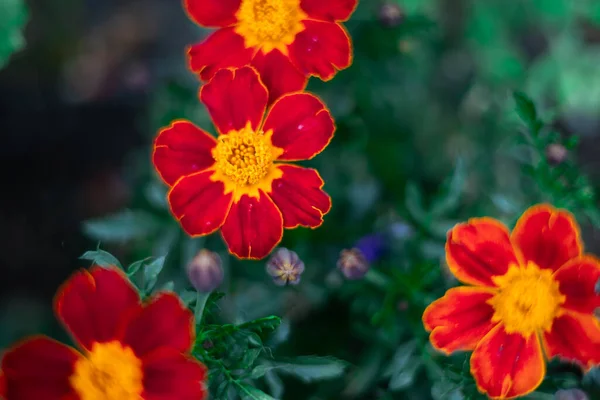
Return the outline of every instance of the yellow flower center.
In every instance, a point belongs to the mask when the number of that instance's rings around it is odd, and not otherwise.
[[[129,347],[124,347],[117,341],[105,343],[95,343],[89,353],[77,360],[73,374],[70,378],[70,382],[81,400],[140,400],[143,389],[143,376],[141,360],[137,357]]]
[[[274,49],[278,49],[287,55],[287,46],[293,42],[296,35],[304,29],[304,25],[300,22],[308,17],[300,8],[300,0],[243,0],[236,15],[238,20],[238,24],[235,29],[237,33],[244,37],[246,48],[258,47],[266,54]]]
[[[232,131],[225,135],[220,135],[217,144],[213,150],[212,154],[217,163],[215,165],[217,170],[231,181],[238,187],[252,186],[258,183],[267,176],[277,155],[276,148],[271,144],[270,135],[264,134],[262,131],[254,132],[248,123],[246,127],[238,131]]]
[[[529,262],[526,267],[522,268],[512,265],[504,276],[497,276],[493,279],[500,289],[489,302],[493,307],[495,312],[492,318],[492,322],[502,322],[507,333],[519,333],[527,337],[536,332],[550,330],[554,319],[559,315],[561,305],[565,300],[565,296],[560,293],[558,283],[554,280],[551,270],[541,269],[533,263]]]

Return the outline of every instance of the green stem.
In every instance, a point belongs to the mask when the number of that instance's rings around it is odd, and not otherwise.
[[[202,320],[203,315],[207,300],[210,295],[210,291],[209,293],[205,293],[197,292],[196,302],[195,315],[196,324],[200,324]]]
[[[387,289],[389,282],[387,276],[374,269],[371,268],[367,273],[364,278],[366,281],[381,289]]]

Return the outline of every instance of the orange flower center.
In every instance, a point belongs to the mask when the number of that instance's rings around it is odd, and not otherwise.
[[[245,47],[259,47],[265,54],[277,48],[285,54],[287,54],[287,45],[291,44],[294,40],[296,35],[304,29],[304,25],[300,22],[308,16],[300,9],[300,0],[243,0],[236,15],[238,22],[235,31],[245,38]]]
[[[558,284],[553,277],[551,270],[541,269],[533,263],[529,262],[526,266],[522,268],[512,265],[504,276],[497,276],[493,279],[500,289],[489,302],[495,310],[492,321],[503,323],[507,333],[519,333],[527,337],[532,334],[543,330],[548,332],[551,328],[553,320],[559,315],[561,305],[565,300],[565,296],[560,293]]]
[[[278,154],[277,149],[271,143],[270,134],[265,134],[261,131],[254,132],[248,123],[246,127],[238,131],[232,131],[225,135],[220,135],[217,144],[212,152],[213,156],[216,161],[215,166],[217,170],[231,181],[238,187],[242,187],[254,185],[260,182],[265,178],[271,169],[273,162]]]
[[[129,347],[124,347],[116,341],[105,343],[95,343],[87,356],[83,356],[76,362],[73,374],[70,378],[70,382],[81,400],[140,400],[143,389],[142,381],[143,377],[141,360],[137,357]]]

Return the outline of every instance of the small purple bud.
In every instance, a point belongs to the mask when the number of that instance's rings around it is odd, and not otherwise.
[[[568,155],[568,151],[563,145],[555,143],[551,143],[546,148],[546,157],[549,164],[555,166],[562,164],[566,159]]]
[[[379,9],[379,19],[382,25],[391,28],[398,26],[404,19],[404,14],[402,10],[399,5],[391,1],[387,1],[381,5]]]
[[[350,280],[357,280],[363,278],[368,271],[370,267],[368,262],[361,250],[357,248],[350,249],[345,249],[341,251],[337,264],[338,267],[346,278]]]
[[[302,261],[295,252],[285,248],[278,248],[273,254],[266,264],[266,272],[272,277],[275,284],[279,286],[284,286],[288,284],[293,285],[297,285],[300,281],[301,274],[304,272],[305,267]]]
[[[222,262],[220,256],[216,253],[206,249],[202,249],[191,261],[188,265],[187,268],[188,277],[192,285],[198,292],[207,293],[211,292],[215,289],[222,283],[224,275],[222,267]]]
[[[358,240],[355,246],[357,248],[361,251],[368,263],[373,263],[380,259],[384,254],[387,250],[386,245],[386,237],[382,234],[377,233],[365,236]]]
[[[555,393],[555,400],[587,400],[589,399],[585,392],[579,389],[562,389],[564,390],[560,390]]]

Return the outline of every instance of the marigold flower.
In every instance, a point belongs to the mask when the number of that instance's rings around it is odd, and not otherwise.
[[[255,70],[249,66],[238,69],[225,69],[218,72],[211,81],[202,87],[199,97],[206,106],[219,134],[217,140],[187,120],[176,121],[160,132],[155,140],[153,162],[160,176],[171,187],[168,197],[171,212],[190,236],[203,236],[221,229],[221,233],[231,253],[240,258],[262,259],[282,240],[283,228],[302,226],[314,228],[320,226],[331,205],[330,197],[321,189],[324,183],[316,170],[296,166],[285,162],[310,159],[322,151],[332,138],[335,128],[330,113],[319,99],[309,93],[294,93],[283,96],[274,103],[263,120],[267,103],[268,93]]]
[[[460,350],[473,350],[470,364],[478,389],[492,398],[503,399],[522,396],[535,390],[543,380],[546,368],[544,354],[548,359],[555,357],[574,362],[587,369],[600,362],[600,323],[593,316],[594,309],[600,306],[600,297],[594,291],[594,285],[600,277],[600,261],[592,256],[584,253],[577,222],[571,214],[548,205],[537,205],[530,208],[522,215],[511,234],[501,222],[491,218],[475,218],[454,227],[448,234],[446,246],[446,258],[450,269],[457,279],[470,286],[452,288],[425,310],[423,320],[433,346],[447,354]]]
[[[184,6],[190,18],[201,26],[220,28],[202,42],[189,48],[188,53],[190,68],[199,75],[202,80],[209,80],[219,69],[251,65],[258,70],[264,83],[269,89],[270,103],[283,94],[304,89],[311,74],[325,80],[331,80],[336,72],[350,66],[352,59],[351,39],[341,23],[350,18],[359,0],[184,0]]]
[[[0,366],[4,374],[6,400],[60,400],[67,399],[94,400],[100,399],[115,400],[206,398],[207,393],[203,383],[206,379],[206,368],[188,354],[195,337],[192,313],[183,306],[178,297],[171,293],[159,294],[143,305],[137,292],[119,269],[94,267],[89,271],[83,270],[75,273],[59,291],[55,299],[55,312],[80,348],[82,352],[44,336],[31,337],[15,345],[4,354]]]

